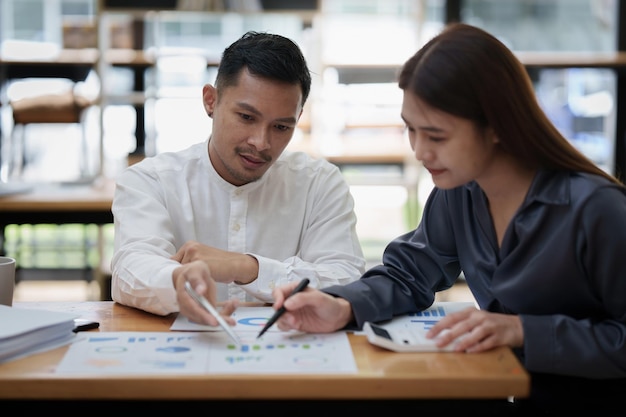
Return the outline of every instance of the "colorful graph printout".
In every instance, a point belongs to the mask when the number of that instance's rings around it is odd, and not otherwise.
[[[237,309],[232,315],[236,322],[234,329],[237,332],[250,331],[258,333],[273,314],[275,310],[271,307],[246,307],[244,306]],[[173,331],[224,331],[218,326],[209,326],[193,322],[181,314],[179,314],[169,329]],[[276,326],[272,326],[268,331],[280,331]]]
[[[256,332],[240,332],[243,345],[238,348],[230,340],[224,332],[119,332],[85,333],[82,339],[71,345],[56,370],[60,374],[144,375],[151,374],[247,374],[264,373],[275,374],[298,373],[331,373],[335,374],[356,373],[357,369],[347,335],[343,332],[328,334],[305,334],[293,332],[268,332],[256,340]]]
[[[357,369],[349,342],[345,333],[321,334],[314,334],[279,332],[267,332],[260,338],[256,340],[256,332],[243,332],[239,334],[243,344],[239,350],[232,343],[225,349],[212,349],[209,360],[209,370],[213,373],[265,373],[274,374],[295,373],[299,374],[308,373],[356,373]]]

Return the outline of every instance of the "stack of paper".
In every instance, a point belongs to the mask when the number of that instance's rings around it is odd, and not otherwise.
[[[74,320],[78,315],[69,313],[36,309],[27,309],[0,305],[0,363],[5,362],[65,345],[75,340],[76,335],[73,331],[74,327]]]

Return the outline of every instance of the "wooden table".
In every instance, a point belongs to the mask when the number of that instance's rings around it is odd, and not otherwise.
[[[101,225],[113,223],[113,217],[111,209],[115,186],[113,179],[97,179],[93,184],[42,184],[35,186],[33,190],[27,193],[11,195],[0,197],[0,254],[5,254],[5,228],[12,224],[92,224]],[[101,291],[101,299],[110,300],[110,284],[107,277],[101,274],[97,274],[97,278]],[[104,248],[100,247],[99,252],[103,259]],[[99,245],[102,245],[103,238],[99,238]]]
[[[149,400],[153,401],[194,400],[231,401],[235,404],[257,400],[270,401],[304,400],[327,401],[348,401],[351,405],[364,404],[374,405],[373,401],[408,401],[412,404],[425,404],[421,400],[458,400],[451,403],[466,404],[464,400],[505,399],[510,396],[525,397],[529,392],[529,377],[508,347],[478,354],[446,353],[395,353],[370,345],[363,335],[348,334],[358,368],[358,374],[286,375],[274,374],[178,376],[61,376],[53,373],[68,347],[64,347],[0,365],[0,399],[27,400]],[[162,317],[107,301],[97,302],[16,302],[13,307],[43,309],[72,312],[100,322],[100,328],[91,332],[132,331],[168,331],[176,315]]]

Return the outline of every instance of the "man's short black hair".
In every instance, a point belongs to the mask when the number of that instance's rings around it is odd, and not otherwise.
[[[302,105],[304,105],[309,95],[311,86],[311,77],[309,68],[300,48],[295,42],[281,35],[252,31],[248,31],[240,38],[224,50],[217,73],[216,86],[218,90],[237,84],[239,75],[245,67],[252,74],[261,77],[293,84],[299,83],[302,90]]]

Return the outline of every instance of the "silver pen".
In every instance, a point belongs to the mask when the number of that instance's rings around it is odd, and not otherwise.
[[[241,346],[241,342],[239,338],[228,323],[227,323],[219,313],[211,304],[206,298],[199,294],[194,290],[189,282],[185,282],[185,288],[189,295],[207,311],[216,318],[219,324],[227,333],[239,348]]]

